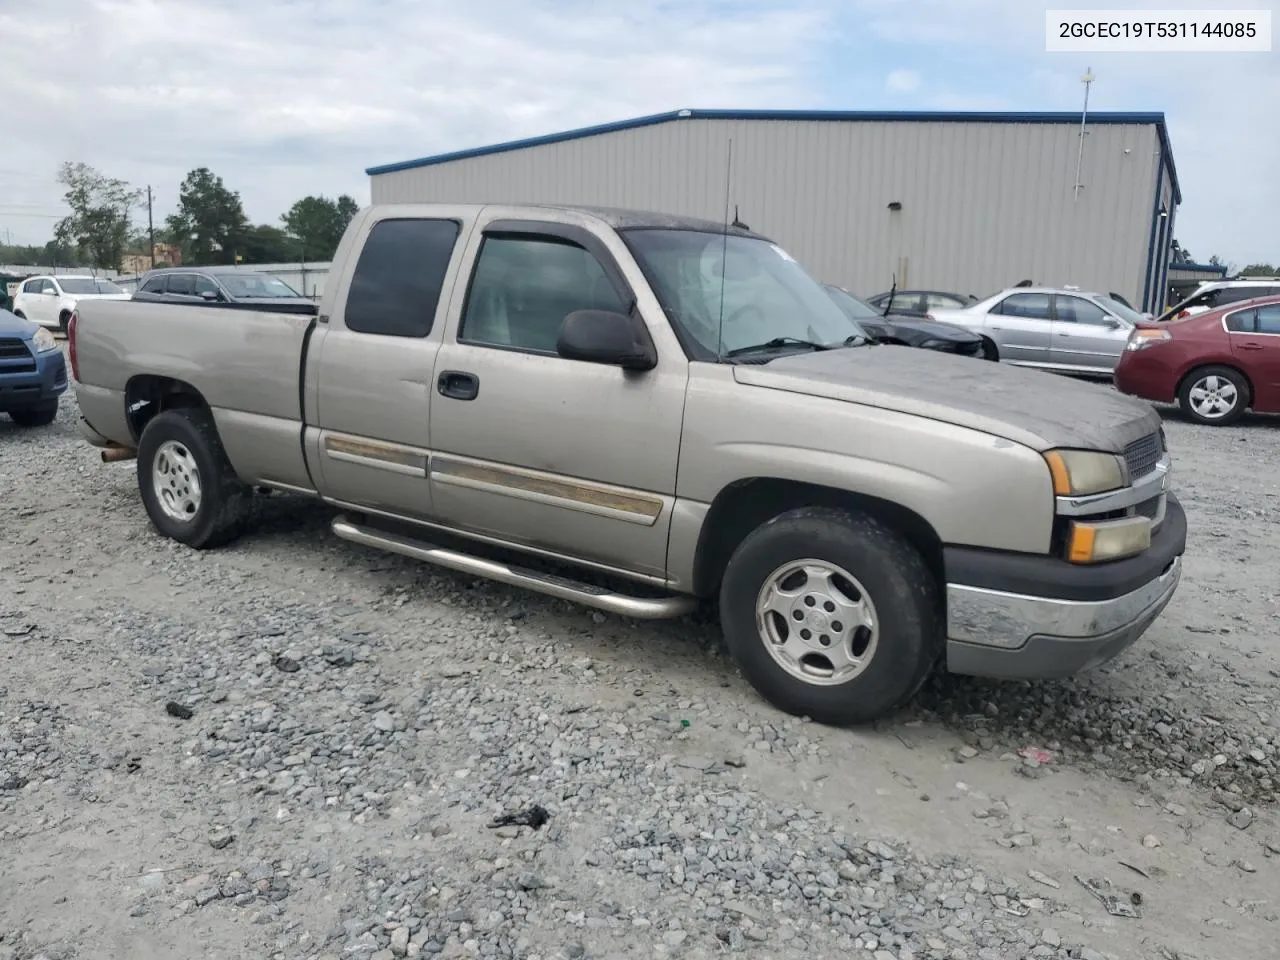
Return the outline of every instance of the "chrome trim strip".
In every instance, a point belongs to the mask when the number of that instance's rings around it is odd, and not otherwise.
[[[1006,649],[1020,649],[1032,636],[1047,636],[1068,639],[1086,640],[1116,631],[1140,620],[1148,609],[1172,595],[1179,582],[1182,570],[1182,558],[1178,555],[1161,575],[1138,589],[1115,599],[1093,602],[1064,600],[1011,593],[947,583],[947,616],[949,640]]]
[[[505,496],[645,526],[653,526],[663,514],[665,502],[661,497],[644,495],[631,490],[597,483],[457,457],[437,454],[430,460],[429,473],[433,482]]]
[[[268,487],[283,492],[287,493],[307,496],[312,498],[319,497],[318,491],[312,489],[274,480],[262,479],[255,481],[255,485]]]
[[[354,464],[425,479],[427,475],[428,451],[400,444],[341,434],[326,433],[322,436],[321,445],[326,457],[332,460]]]
[[[1129,486],[1113,491],[1077,497],[1056,497],[1056,513],[1060,516],[1072,516],[1093,515],[1118,510],[1124,510],[1151,499],[1167,491],[1171,462],[1170,456],[1166,453],[1157,464],[1155,469]]]
[[[625,616],[642,619],[667,619],[683,616],[695,610],[699,602],[693,596],[679,595],[657,598],[632,597],[591,585],[579,583],[560,576],[524,569],[399,536],[362,527],[340,516],[331,523],[334,534],[348,541],[385,550],[461,572],[479,576]]]

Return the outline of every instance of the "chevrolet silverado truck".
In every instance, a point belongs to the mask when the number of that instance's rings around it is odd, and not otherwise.
[[[1169,602],[1180,579],[1186,516],[1168,485],[1170,465],[1159,417],[1151,406],[1100,387],[932,351],[873,344],[793,258],[771,240],[744,229],[670,215],[582,207],[398,204],[364,208],[345,232],[315,314],[139,302],[83,302],[70,326],[70,355],[85,434],[107,460],[136,459],[141,499],[156,531],[197,549],[228,543],[243,529],[252,492],[265,487],[321,499],[338,510],[332,532],[351,541],[635,618],[675,618],[715,600],[727,645],[747,678],[777,708],[835,725],[871,720],[907,701],[934,668],[998,678],[1062,678],[1110,659],[1138,639]]]

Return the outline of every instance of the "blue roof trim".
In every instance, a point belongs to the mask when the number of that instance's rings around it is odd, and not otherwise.
[[[1217,266],[1210,264],[1205,264],[1185,262],[1181,263],[1170,262],[1170,269],[1194,272],[1215,273],[1225,275],[1228,269],[1225,265]]]
[[[366,168],[366,174],[372,176],[562,142],[603,134],[624,131],[684,119],[783,121],[941,122],[1048,123],[1079,123],[1079,112],[914,111],[766,110],[681,109],[539,136]],[[1174,190],[1174,202],[1180,204],[1182,200],[1163,112],[1094,112],[1087,115],[1087,122],[1095,124],[1128,124],[1155,125],[1160,143],[1162,161],[1167,167]]]

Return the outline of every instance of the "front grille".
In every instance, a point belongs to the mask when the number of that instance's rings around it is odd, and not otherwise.
[[[1130,483],[1145,476],[1154,470],[1162,457],[1163,452],[1161,439],[1159,433],[1152,433],[1126,445],[1123,452]]]
[[[23,373],[36,371],[36,364],[34,356],[22,340],[10,338],[0,339],[0,373]]]

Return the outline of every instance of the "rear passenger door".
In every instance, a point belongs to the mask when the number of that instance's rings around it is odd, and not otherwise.
[[[984,329],[998,347],[1001,360],[1027,364],[1046,364],[1050,362],[1050,349],[1052,329],[1051,296],[1046,293],[1012,293],[996,304],[988,314]]]
[[[1280,304],[1269,304],[1248,310],[1241,310],[1227,315],[1224,320],[1233,353],[1252,383],[1255,391],[1254,406],[1260,412],[1280,412]]]
[[[307,397],[307,459],[320,476],[312,478],[331,500],[396,516],[430,519],[433,513],[427,466],[431,442],[431,412],[435,400],[433,373],[440,342],[440,320],[446,312],[471,213],[433,207],[431,216],[413,216],[411,205],[391,216],[366,213],[367,221],[350,229],[353,239],[344,241],[334,268],[355,257],[354,269],[340,267],[331,316],[320,316],[309,348],[305,389]]]
[[[562,358],[555,352],[558,330],[567,314],[584,308],[626,312],[645,280],[616,235],[607,240],[584,226],[548,220],[490,221],[472,241],[474,268],[439,355],[431,417],[433,499],[439,514],[456,527],[600,565],[657,578],[665,577],[667,541],[674,495],[688,363],[684,355],[659,348],[657,367],[644,372]]]

